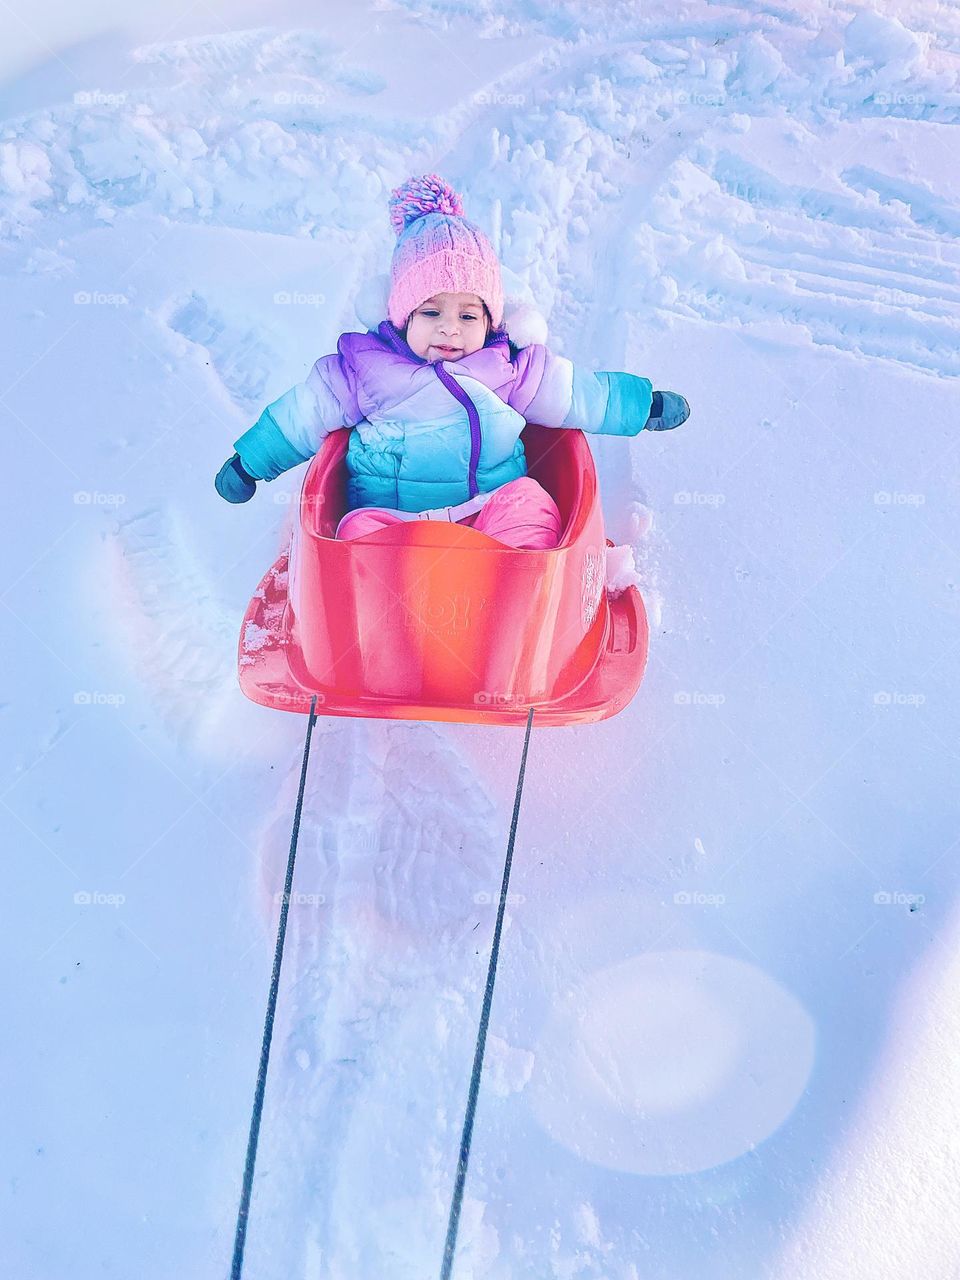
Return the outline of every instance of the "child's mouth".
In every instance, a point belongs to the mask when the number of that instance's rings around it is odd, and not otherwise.
[[[461,350],[459,348],[449,347],[435,344],[433,348],[445,354],[452,354],[457,353]]]

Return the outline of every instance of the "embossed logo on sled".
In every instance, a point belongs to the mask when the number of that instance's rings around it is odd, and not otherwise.
[[[595,620],[602,596],[605,579],[605,548],[594,547],[586,548],[582,569],[581,588],[583,630],[589,630]]]
[[[407,598],[406,622],[411,626],[424,627],[437,634],[464,633],[470,630],[470,619],[471,597],[466,593],[458,593],[451,595],[435,595],[427,591],[420,591],[411,598]]]

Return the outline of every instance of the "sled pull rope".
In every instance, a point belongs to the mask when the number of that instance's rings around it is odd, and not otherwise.
[[[315,708],[317,699],[315,694],[311,701],[290,847],[262,1042],[254,1102],[249,1133],[240,1204],[237,1220],[230,1280],[241,1280],[244,1248],[268,1067],[278,992],[290,897],[291,893],[312,733],[316,718]]]
[[[451,1277],[464,1189],[470,1151],[475,1112],[483,1063],[487,1031],[496,975],[502,929],[525,771],[526,760],[534,712],[532,705],[529,709],[505,862],[493,942],[488,970],[473,1066],[462,1133],[456,1179],[451,1205],[440,1278],[446,1280]]]

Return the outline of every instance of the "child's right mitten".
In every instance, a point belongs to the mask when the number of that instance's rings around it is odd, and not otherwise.
[[[224,464],[216,476],[215,487],[220,496],[232,503],[242,503],[252,498],[255,494],[257,477],[252,476],[244,469],[238,453],[234,453]]]

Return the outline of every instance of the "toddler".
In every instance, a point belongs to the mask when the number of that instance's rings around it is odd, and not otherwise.
[[[505,322],[500,264],[486,235],[464,217],[461,197],[436,174],[412,179],[391,193],[390,217],[399,238],[392,259],[387,315],[375,331],[342,333],[336,353],[319,358],[304,381],[266,408],[256,423],[235,442],[235,452],[216,475],[216,490],[231,503],[251,499],[259,479],[269,481],[314,455],[331,430],[352,427],[346,454],[349,508],[335,531],[338,538],[355,538],[398,521],[421,518],[460,521],[518,550],[556,547],[562,534],[559,508],[543,487],[527,475],[521,432],[527,422],[621,436],[674,428],[687,419],[690,409],[682,395],[654,390],[649,379],[625,373],[584,371],[538,342],[521,347],[511,340]]]

